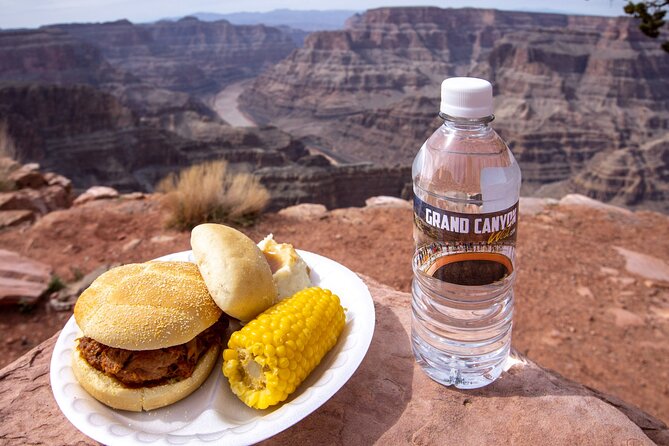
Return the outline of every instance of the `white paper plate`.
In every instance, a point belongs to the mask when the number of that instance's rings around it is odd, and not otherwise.
[[[74,426],[93,439],[108,445],[149,444],[153,445],[210,444],[240,445],[254,443],[270,437],[292,426],[321,406],[345,384],[359,366],[367,351],[373,335],[375,320],[374,306],[368,289],[356,274],[334,261],[312,253],[298,251],[311,269],[311,278],[314,285],[329,289],[339,296],[346,311],[346,326],[336,345],[289,399],[274,409],[256,410],[245,406],[230,390],[226,379],[221,372],[221,360],[201,388],[186,398],[174,404],[154,411],[138,413],[114,410],[100,403],[89,395],[76,381],[71,368],[71,355],[78,328],[73,317],[68,321],[57,340],[51,361],[50,376],[52,391],[61,410]],[[158,260],[193,261],[191,251],[167,255]]]

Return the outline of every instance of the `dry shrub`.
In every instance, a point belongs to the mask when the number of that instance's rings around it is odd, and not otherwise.
[[[188,167],[177,174],[170,174],[158,183],[157,190],[165,194],[165,203],[170,212],[168,226],[183,229],[189,229],[201,223],[210,222],[241,224],[249,224],[258,217],[269,201],[270,195],[266,188],[262,186],[256,177],[248,173],[231,172],[228,167],[228,163],[224,161],[213,161]]]
[[[15,167],[14,163],[9,161],[14,159],[16,155],[16,148],[13,139],[9,133],[7,123],[4,121],[0,123],[0,191],[6,191],[14,189],[15,187],[14,183],[8,177]]]

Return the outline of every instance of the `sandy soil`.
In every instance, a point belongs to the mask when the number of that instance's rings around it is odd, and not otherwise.
[[[633,274],[626,269],[626,260],[617,247],[655,257],[669,264],[669,217],[649,212],[630,214],[610,213],[588,208],[559,206],[534,215],[521,215],[519,235],[519,273],[516,288],[516,307],[513,346],[539,363],[587,385],[620,397],[669,422],[669,283],[647,277],[649,268]],[[123,263],[146,260],[168,253],[189,249],[189,234],[164,229],[162,208],[155,198],[137,201],[97,202],[50,214],[33,226],[0,232],[0,245],[51,264],[58,275],[67,281],[104,263]],[[324,255],[340,262],[354,270],[404,291],[408,291],[411,278],[410,260],[412,252],[411,210],[398,208],[338,209],[311,220],[292,219],[276,214],[266,215],[256,226],[242,229],[257,241],[271,231],[279,241],[290,241],[297,247]],[[0,368],[61,328],[70,313],[51,313],[43,303],[30,313],[4,309],[0,316]]]

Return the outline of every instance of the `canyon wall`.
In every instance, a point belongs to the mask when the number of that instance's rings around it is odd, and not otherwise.
[[[620,172],[602,168],[601,163],[610,163],[615,151],[630,157],[647,145],[656,146],[669,129],[669,56],[660,49],[658,42],[641,34],[632,19],[576,16],[470,9],[422,8],[378,8],[350,19],[346,30],[314,33],[306,38],[304,47],[291,53],[287,58],[259,76],[240,98],[245,111],[261,122],[271,123],[299,136],[316,136],[333,150],[354,161],[371,161],[382,164],[409,163],[426,137],[438,126],[439,84],[446,77],[468,75],[490,79],[494,86],[496,119],[492,124],[508,142],[523,170],[525,193],[533,193],[546,184],[562,185],[552,189],[557,193],[568,189],[595,197],[613,197],[629,206],[641,205],[669,210],[669,198],[657,172],[667,170],[667,156],[653,157],[661,166],[645,166],[646,157],[634,157],[644,166]],[[645,183],[644,188],[613,190],[622,174],[626,183]]]
[[[98,24],[84,24],[56,25],[49,28],[63,31],[80,40],[96,47],[110,64],[154,86],[199,95],[214,93],[233,81],[257,75],[261,70],[283,59],[297,46],[288,32],[262,25],[233,25],[226,21],[204,22],[192,17],[187,17],[177,21],[162,21],[150,24],[133,24],[127,20]]]
[[[138,25],[125,21],[97,24],[55,25],[34,30],[0,30],[0,119],[14,141],[21,162],[36,161],[73,179],[75,190],[99,183],[127,190],[150,190],[160,176],[198,161],[225,158],[246,170],[280,169],[262,173],[263,181],[295,202],[313,200],[335,206],[345,202],[343,182],[354,184],[348,192],[355,203],[363,201],[366,188],[378,194],[400,194],[406,184],[407,166],[426,137],[438,126],[439,84],[447,76],[472,75],[490,79],[494,86],[496,119],[493,124],[508,142],[524,172],[523,194],[555,196],[576,192],[623,205],[669,211],[667,136],[669,119],[669,59],[656,42],[637,31],[635,22],[625,18],[582,17],[487,10],[420,7],[375,9],[349,19],[346,30],[310,33],[298,49],[286,30],[262,26],[234,26],[225,21],[203,22],[193,18]],[[242,107],[261,124],[257,129],[232,128],[207,105],[213,94],[238,79],[258,76],[240,97]],[[308,150],[338,161],[355,163],[353,167],[335,166],[309,158]],[[368,170],[370,177],[396,180],[362,182]]]

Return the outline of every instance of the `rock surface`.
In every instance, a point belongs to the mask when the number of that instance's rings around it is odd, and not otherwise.
[[[40,166],[36,163],[28,163],[11,172],[8,179],[11,182],[18,188],[27,188],[38,189],[46,185],[47,181],[39,171]]]
[[[650,208],[668,210],[666,139],[669,114],[669,60],[654,40],[641,35],[633,19],[573,16],[474,9],[414,8],[375,8],[351,20],[345,30],[311,33],[302,47],[259,76],[240,97],[241,108],[259,122],[270,122],[299,136],[316,136],[333,151],[353,160],[381,163],[409,163],[424,140],[438,126],[439,84],[445,77],[469,75],[490,79],[495,89],[495,128],[506,138],[522,169],[527,194],[548,183],[567,182],[551,191],[558,199],[565,189],[630,206],[642,204]]]
[[[626,270],[627,259],[615,248],[646,254],[669,264],[669,216],[643,211],[631,212],[582,197],[571,197],[572,204],[563,204],[551,199],[536,199],[534,212],[528,212],[522,199],[518,243],[519,273],[515,288],[513,345],[523,354],[571,379],[629,401],[667,423],[669,419],[669,282],[649,278]],[[48,262],[65,283],[73,282],[102,264],[142,262],[171,253],[190,249],[188,232],[180,232],[164,228],[165,213],[157,196],[149,195],[143,200],[102,200],[50,213],[31,226],[10,228],[0,232],[0,245],[34,259]],[[397,289],[410,292],[413,246],[411,209],[392,207],[351,208],[326,211],[323,205],[300,205],[296,216],[287,216],[285,212],[265,215],[253,226],[241,229],[257,242],[272,232],[278,242],[290,242],[297,248],[325,256]],[[0,344],[0,367],[5,366],[62,328],[69,316],[68,312],[52,312],[43,299],[32,313],[0,312],[0,332],[7,334],[6,342]]]
[[[407,200],[391,196],[375,196],[370,198],[365,201],[365,207],[395,207],[407,209],[413,209],[412,202]]]
[[[42,297],[49,287],[51,276],[51,267],[44,263],[24,257],[16,252],[0,249],[0,305],[15,305],[19,304],[28,306],[33,305]]]
[[[39,164],[31,163],[22,166],[15,162],[15,167],[8,176],[10,186],[4,191],[0,191],[0,229],[32,221],[38,217],[59,209],[64,209],[70,206],[72,202],[72,186],[70,180],[60,175],[51,172],[41,173]]]
[[[52,211],[69,207],[72,201],[70,194],[70,190],[66,189],[59,185],[53,185],[38,189],[29,188],[8,192],[0,192],[0,212],[7,210],[28,210],[37,214],[42,215]]]
[[[115,199],[119,197],[118,191],[113,188],[104,186],[93,186],[80,195],[74,200],[73,205],[80,205],[90,201],[96,200],[107,199]]]
[[[430,380],[415,364],[410,346],[410,296],[366,279],[375,303],[376,325],[374,337],[367,355],[356,373],[338,393],[314,413],[287,430],[266,441],[266,444],[420,444],[497,444],[510,442],[520,444],[612,444],[669,445],[669,430],[666,425],[627,403],[591,390],[539,366],[518,353],[513,356],[509,370],[494,384],[476,391],[461,391],[441,386]],[[61,413],[52,396],[49,379],[49,363],[55,336],[0,371],[0,439],[6,445],[31,444],[97,444],[73,427]]]
[[[625,258],[625,269],[629,272],[654,281],[669,283],[669,264],[665,263],[663,260],[653,256],[623,248],[614,246],[614,249]]]
[[[267,210],[278,210],[295,204],[306,203],[323,204],[329,209],[364,205],[367,198],[371,196],[387,195],[400,197],[406,189],[407,185],[411,183],[410,168],[397,166],[389,167],[379,166],[368,163],[359,164],[333,165],[325,167],[310,167],[297,165],[275,168],[265,168],[257,170],[255,174],[260,178],[261,182],[271,193],[271,202]]]
[[[31,222],[35,220],[35,214],[30,210],[4,210],[0,212],[0,229],[13,226],[23,224],[21,223]]]
[[[305,203],[305,204],[294,205],[281,209],[277,214],[289,219],[304,220],[308,220],[326,217],[327,209],[324,205],[320,204]]]
[[[567,194],[560,199],[559,203],[563,205],[574,206],[579,206],[588,209],[598,209],[610,213],[615,213],[622,214],[628,217],[633,216],[633,213],[629,210],[625,208],[605,203],[580,194]],[[558,201],[552,200],[557,203]]]
[[[102,274],[114,267],[119,265],[111,265],[105,264],[98,267],[75,282],[67,284],[64,288],[54,293],[50,296],[49,303],[50,308],[56,311],[69,311],[73,309],[79,296]]]

